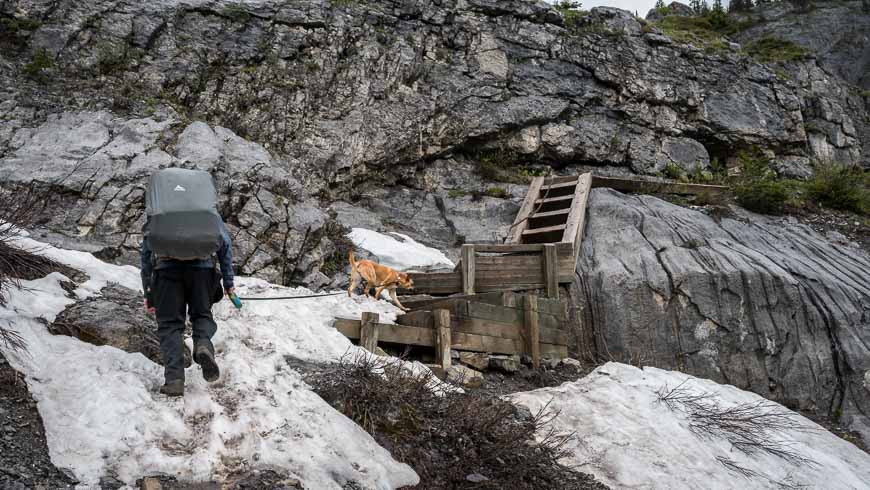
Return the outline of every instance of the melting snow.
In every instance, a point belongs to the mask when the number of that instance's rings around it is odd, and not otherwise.
[[[306,488],[340,488],[350,480],[369,488],[394,488],[419,482],[411,467],[397,462],[366,433],[307,388],[299,373],[288,367],[285,356],[314,361],[335,361],[354,346],[329,325],[334,316],[359,317],[362,310],[379,312],[386,320],[394,319],[397,309],[385,303],[346,295],[287,301],[250,301],[239,312],[226,300],[213,308],[219,327],[214,339],[222,372],[220,381],[208,386],[196,365],[186,370],[186,397],[172,400],[156,392],[162,381],[162,368],[139,354],[130,354],[112,347],[90,345],[71,337],[50,335],[44,325],[72,302],[61,286],[64,276],[56,272],[42,279],[22,282],[22,288],[10,291],[8,305],[0,310],[0,321],[8,322],[28,343],[29,355],[11,352],[0,344],[9,361],[25,375],[44,421],[50,454],[55,465],[71,469],[87,489],[97,484],[100,476],[112,472],[129,485],[144,474],[170,474],[183,479],[204,480],[252,467],[281,467],[302,481]],[[74,292],[79,298],[95,294],[110,281],[141,291],[138,268],[106,264],[86,253],[61,250],[22,237],[18,246],[40,249],[40,253],[85,272],[91,277]],[[236,285],[240,296],[286,296],[310,294],[306,289],[281,288],[256,279],[239,278]]]
[[[560,411],[550,424],[559,432],[576,432],[576,440],[570,448],[571,454],[564,463],[578,466],[578,470],[593,474],[602,482],[614,488],[656,489],[807,488],[842,489],[870,489],[870,455],[795,413],[795,419],[807,429],[780,434],[791,448],[818,465],[794,465],[765,453],[746,455],[732,447],[727,441],[713,437],[701,439],[690,431],[687,417],[657,402],[656,391],[665,386],[673,388],[681,384],[693,393],[714,392],[717,403],[727,406],[764,401],[759,395],[681,373],[651,368],[640,369],[619,363],[607,363],[580,380],[560,386],[511,395],[510,399],[536,412],[550,402],[548,410]],[[717,458],[729,460],[755,474],[749,477],[728,469]]]
[[[401,271],[419,268],[453,268],[454,264],[441,251],[426,246],[415,241],[406,235],[398,233],[391,233],[387,235],[363,228],[353,228],[348,236],[356,246],[364,249],[377,256],[381,264]]]

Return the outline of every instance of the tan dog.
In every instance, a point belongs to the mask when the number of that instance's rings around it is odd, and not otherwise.
[[[351,273],[350,286],[348,290],[348,297],[357,286],[362,278],[366,283],[364,294],[368,296],[369,288],[376,287],[375,299],[379,299],[384,289],[387,289],[392,300],[395,305],[404,311],[409,311],[399,301],[396,295],[397,286],[407,289],[413,288],[413,282],[408,274],[403,272],[399,272],[389,267],[367,260],[355,261],[352,249],[349,254],[349,260],[351,267]]]

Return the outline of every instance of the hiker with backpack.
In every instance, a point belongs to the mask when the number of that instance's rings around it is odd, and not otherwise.
[[[192,324],[194,349],[193,358],[201,367],[205,381],[215,382],[220,374],[211,340],[217,329],[210,307],[222,298],[224,293],[231,295],[233,291],[232,245],[228,231],[217,210],[217,195],[211,175],[206,172],[174,168],[168,168],[152,174],[146,195],[146,208],[147,220],[143,228],[143,239],[140,251],[142,282],[146,309],[156,314],[160,344],[164,366],[165,382],[159,392],[169,396],[183,396],[185,375],[183,335],[187,316]]]

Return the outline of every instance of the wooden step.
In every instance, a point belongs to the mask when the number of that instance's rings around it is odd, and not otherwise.
[[[539,212],[547,212],[570,207],[573,199],[573,194],[571,195],[535,200],[535,209]]]
[[[528,229],[523,232],[523,239],[524,243],[553,243],[561,241],[566,225],[564,224],[544,228]]]
[[[576,181],[572,182],[558,183],[542,186],[539,194],[542,199],[545,195],[548,198],[571,195],[575,192]]]
[[[543,212],[539,212],[529,217],[529,224],[528,228],[538,228],[557,225],[566,223],[570,212],[570,207],[553,211]]]

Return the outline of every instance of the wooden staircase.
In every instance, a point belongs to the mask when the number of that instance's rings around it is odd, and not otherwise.
[[[538,177],[533,179],[505,243],[514,245],[529,244],[567,243],[572,245],[575,261],[579,250],[579,244],[585,220],[586,205],[592,184],[592,175],[587,173],[577,176],[555,177],[550,178]]]

